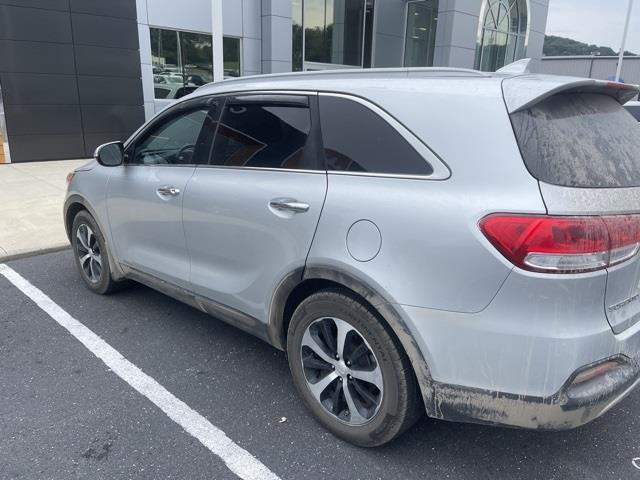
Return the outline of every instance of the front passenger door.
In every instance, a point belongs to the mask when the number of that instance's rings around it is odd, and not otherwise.
[[[205,98],[182,103],[170,109],[152,124],[127,147],[124,166],[114,169],[108,184],[107,206],[114,248],[118,258],[125,266],[184,288],[188,288],[189,264],[182,222],[182,205],[185,188],[197,165],[208,158],[216,123],[215,119],[217,104],[215,100]]]

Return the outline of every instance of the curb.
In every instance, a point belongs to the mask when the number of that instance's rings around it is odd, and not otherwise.
[[[71,245],[67,244],[39,249],[31,250],[8,255],[0,256],[0,263],[4,263],[20,259],[34,256],[38,256],[57,252],[66,250],[71,248]]]

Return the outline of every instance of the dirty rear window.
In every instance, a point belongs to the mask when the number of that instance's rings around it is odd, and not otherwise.
[[[599,187],[603,188],[640,186],[640,124],[614,99],[604,94],[557,94],[528,109],[511,115],[513,127],[527,168],[534,177],[546,183],[570,187]]]

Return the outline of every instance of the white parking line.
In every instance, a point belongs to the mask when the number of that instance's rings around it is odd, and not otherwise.
[[[170,418],[199,441],[213,453],[222,459],[229,469],[239,477],[246,480],[279,480],[279,478],[257,459],[248,452],[236,444],[221,430],[211,424],[208,420],[172,394],[156,381],[133,364],[96,334],[69,314],[40,290],[19,274],[5,264],[0,264],[0,273],[60,325],[66,329],[90,351],[101,360],[117,375],[158,407]]]

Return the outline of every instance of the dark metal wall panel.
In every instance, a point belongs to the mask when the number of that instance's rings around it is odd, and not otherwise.
[[[80,111],[80,106],[76,105],[10,105],[5,107],[5,113],[10,119],[10,135],[21,135],[71,134],[82,134],[82,125]]]
[[[92,155],[96,146],[107,141],[126,139],[144,120],[144,107],[136,15],[136,0],[0,0],[0,81],[3,91],[9,141],[14,162],[83,157]]]
[[[136,78],[141,78],[141,68],[139,51],[137,50],[116,48],[76,45],[75,48],[77,71],[79,75],[102,76],[118,76]]]
[[[2,84],[4,103],[5,107],[9,105],[71,105],[78,104],[78,88],[75,76],[69,75],[47,74],[9,73],[0,73],[0,80]],[[10,126],[10,116],[6,121]]]
[[[71,24],[69,15],[67,12],[34,8],[28,8],[6,5],[0,5],[0,39],[20,40],[63,43],[71,43],[72,39],[71,34]]]
[[[107,106],[97,105],[84,105],[82,108],[82,115],[85,133],[105,133],[114,132],[132,134],[144,121],[144,107],[140,106],[131,106],[111,105]]]
[[[78,79],[79,85],[80,103],[88,105],[143,105],[144,101],[143,92],[136,87],[140,84],[140,80],[135,78],[79,76]]]
[[[127,18],[136,20],[136,7],[135,3],[128,0],[70,0],[70,8],[72,12],[87,13],[100,16],[107,16]]]
[[[53,10],[69,11],[69,0],[0,0],[0,5],[11,5],[16,6],[37,8]]]
[[[22,162],[48,160],[80,158],[85,157],[84,139],[82,133],[77,134],[59,135],[21,135],[10,137],[11,158],[12,162]]]
[[[22,41],[0,40],[0,72],[29,73],[42,73],[65,74],[71,75],[75,74],[74,55],[73,46],[69,44],[47,43]]]
[[[116,18],[74,13],[72,16],[73,32],[74,42],[78,45],[88,45],[123,48],[138,49],[138,29],[136,20]]]

